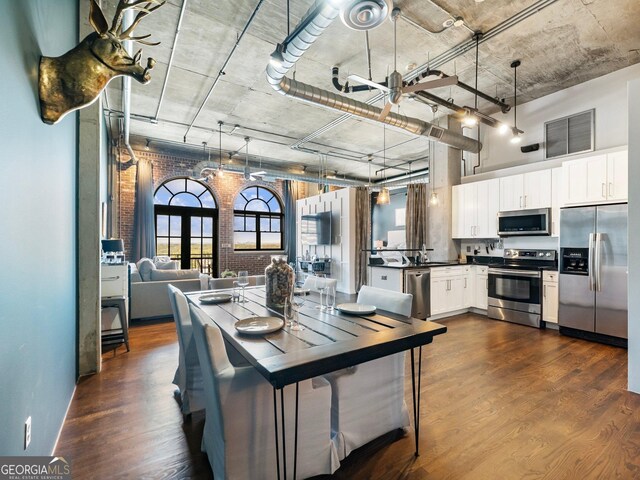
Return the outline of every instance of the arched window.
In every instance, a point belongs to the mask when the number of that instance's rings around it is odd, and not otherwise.
[[[155,192],[154,203],[156,230],[156,249],[157,255],[166,255],[175,260],[179,260],[182,269],[198,269],[204,273],[217,275],[218,227],[218,210],[214,197],[206,185],[198,181],[187,178],[174,178],[163,183]]]
[[[253,186],[245,189],[239,193],[234,202],[234,249],[240,251],[273,250],[282,250],[284,242],[283,233],[283,217],[282,206],[277,196],[271,191],[265,187]]]

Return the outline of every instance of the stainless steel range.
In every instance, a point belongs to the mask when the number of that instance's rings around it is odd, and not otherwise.
[[[488,317],[539,328],[541,323],[542,271],[548,269],[557,269],[557,252],[553,250],[510,250],[504,252],[503,262],[490,263],[488,273]]]

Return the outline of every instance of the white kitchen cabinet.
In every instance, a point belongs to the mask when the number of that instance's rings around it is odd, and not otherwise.
[[[553,323],[558,323],[558,308],[559,304],[558,287],[558,272],[545,271],[543,274],[543,287],[542,310],[542,321]]]
[[[384,267],[370,267],[369,285],[373,287],[380,288],[390,291],[400,292],[402,293],[404,289],[404,280],[403,276],[404,270],[400,268]]]
[[[551,169],[509,176],[500,178],[500,211],[514,211],[528,209],[546,208],[551,207],[552,200],[551,175]]]
[[[474,307],[481,310],[487,310],[488,306],[488,266],[473,266],[474,274],[474,301],[472,305]]]
[[[497,215],[499,208],[499,179],[489,180],[454,186],[452,190],[453,202],[452,214],[453,238],[497,238]]]
[[[580,159],[563,162],[563,182],[565,194],[564,205],[574,205],[593,204],[607,202],[626,201],[628,196],[628,155],[627,150],[596,155]]]
[[[552,209],[551,214],[551,236],[558,237],[560,228],[560,206],[564,203],[562,198],[563,194],[562,189],[562,178],[563,172],[561,167],[559,167],[552,169],[551,174]]]
[[[475,272],[471,266],[466,266],[468,267],[463,267],[463,308],[469,308],[474,306],[475,300]]]
[[[440,267],[431,269],[430,292],[430,302],[431,306],[430,311],[431,316],[438,315],[465,309],[465,294],[464,267],[456,267]]]
[[[607,201],[626,201],[628,198],[628,151],[623,151],[611,153],[607,155]]]

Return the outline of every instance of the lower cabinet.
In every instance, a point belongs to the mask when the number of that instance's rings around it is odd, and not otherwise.
[[[430,294],[431,312],[431,316],[433,316],[464,309],[469,307],[465,307],[465,276],[464,267],[440,267],[431,269],[431,290]]]
[[[464,301],[463,308],[469,308],[475,305],[475,275],[474,270],[472,266],[463,267],[464,271],[463,278],[463,292]]]
[[[551,272],[544,271],[543,274],[543,287],[542,310],[542,320],[551,323],[558,323],[558,308],[559,304],[558,287],[558,272],[553,271]]]
[[[488,306],[488,266],[473,266],[474,274],[474,302],[472,306],[481,310],[487,310]]]

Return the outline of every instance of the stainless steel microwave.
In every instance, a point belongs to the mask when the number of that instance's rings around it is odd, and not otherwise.
[[[544,208],[542,209],[537,209],[514,211],[504,211],[498,213],[498,233],[500,237],[517,236],[547,236],[551,234],[550,230],[551,222],[551,208]]]

